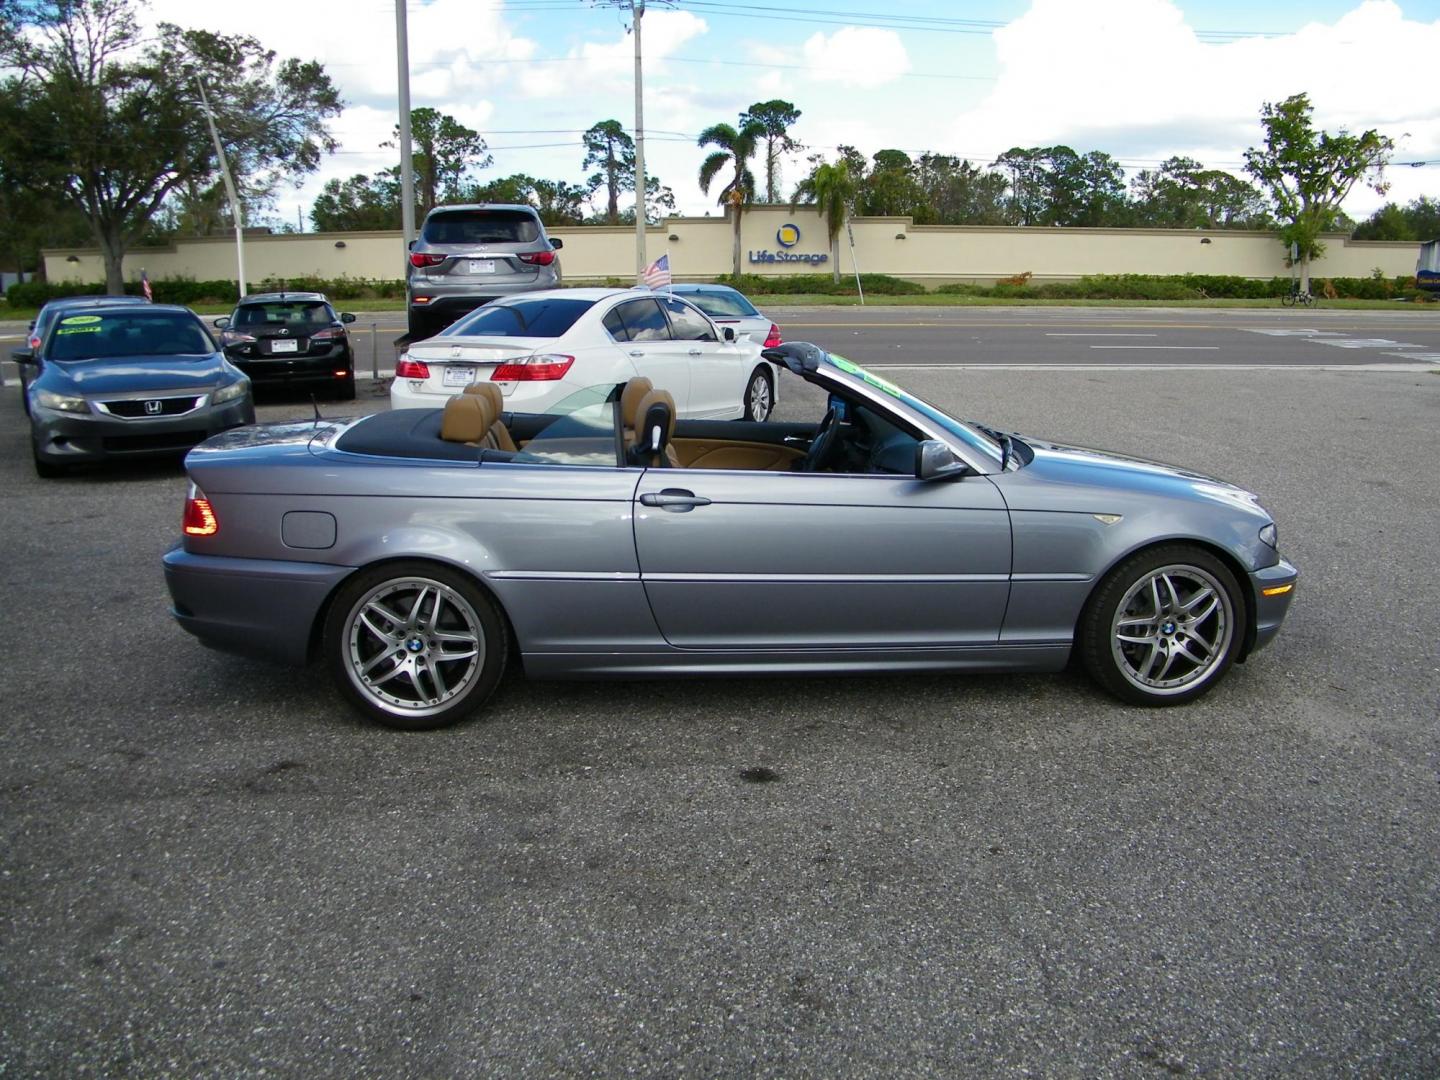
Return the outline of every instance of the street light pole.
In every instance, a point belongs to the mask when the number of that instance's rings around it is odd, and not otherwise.
[[[397,47],[397,60],[399,95],[400,160],[403,238],[407,249],[415,237],[414,188],[408,50],[408,36],[406,0],[395,0]]]
[[[243,241],[243,212],[236,188],[229,170],[227,160],[201,80],[197,74],[195,80],[208,127],[217,155],[223,180],[231,210],[235,234],[239,297],[244,298],[247,294]]]
[[[635,137],[636,150],[635,159],[635,192],[636,260],[636,284],[642,284],[647,263],[646,248],[646,195],[645,191],[646,181],[644,153],[643,90],[641,26],[645,8],[645,0],[632,0],[634,47]]]

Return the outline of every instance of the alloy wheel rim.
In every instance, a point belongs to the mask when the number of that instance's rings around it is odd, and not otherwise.
[[[472,685],[482,669],[485,657],[484,633],[476,610],[459,592],[441,582],[423,577],[387,580],[364,594],[353,606],[347,619],[346,672],[353,685],[378,706],[398,715],[421,717],[439,712]]]
[[[1216,577],[1198,567],[1180,564],[1157,568],[1131,586],[1118,605],[1112,624],[1112,654],[1124,679],[1147,693],[1167,696],[1187,692],[1213,676],[1227,657],[1235,628],[1232,601]]]
[[[751,417],[755,420],[763,420],[768,414],[770,406],[770,394],[768,381],[763,377],[758,377],[751,383],[750,402]]]

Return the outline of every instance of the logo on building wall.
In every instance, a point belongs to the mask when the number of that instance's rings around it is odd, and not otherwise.
[[[785,223],[777,230],[776,241],[783,248],[789,249],[793,247],[799,242],[801,235],[799,228],[792,223]]]
[[[814,264],[828,262],[829,254],[825,252],[798,252],[791,250],[801,242],[801,230],[793,223],[785,223],[776,230],[775,238],[780,250],[751,250],[747,252],[749,264],[766,264],[796,262]]]

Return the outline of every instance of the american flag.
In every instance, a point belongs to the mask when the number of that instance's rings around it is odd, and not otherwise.
[[[147,302],[153,302],[153,292],[146,271],[142,268],[140,282],[142,292]]]
[[[669,287],[672,283],[672,277],[667,252],[645,269],[642,278],[644,284],[652,289],[662,287]]]

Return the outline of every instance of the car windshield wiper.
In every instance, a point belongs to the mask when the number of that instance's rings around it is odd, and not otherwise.
[[[1013,442],[1010,435],[995,430],[985,425],[972,422],[971,425],[998,443],[1001,450],[1001,459],[1000,467],[1003,472],[1013,454]]]

